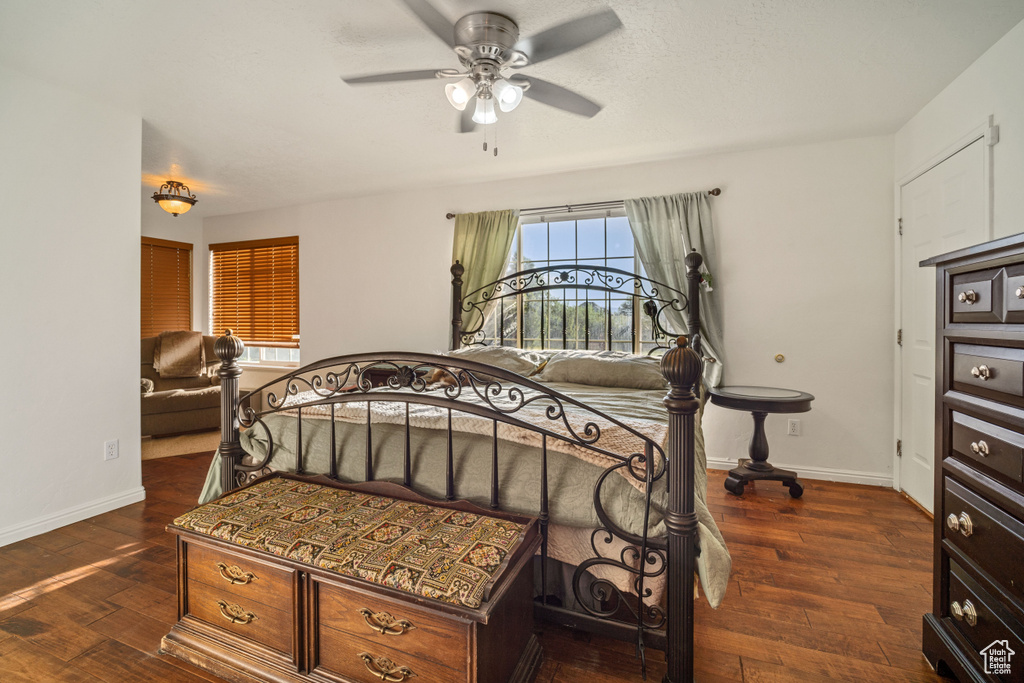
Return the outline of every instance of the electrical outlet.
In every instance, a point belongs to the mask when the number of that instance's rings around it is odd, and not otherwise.
[[[105,441],[104,448],[104,460],[110,460],[117,459],[119,455],[118,449],[119,443],[117,439]]]
[[[793,436],[801,436],[801,425],[799,419],[788,419],[788,429],[787,434]]]

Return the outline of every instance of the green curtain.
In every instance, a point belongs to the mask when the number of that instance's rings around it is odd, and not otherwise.
[[[518,223],[519,210],[515,209],[463,214],[456,214],[453,248],[453,263],[458,260],[464,266],[463,289],[464,301],[482,301],[478,294],[473,300],[467,297],[481,287],[500,278],[504,273]],[[493,300],[485,306],[482,315],[480,309],[463,310],[462,330],[472,332],[481,326],[486,316],[497,304]]]
[[[694,248],[703,256],[702,274],[705,280],[699,291],[701,347],[704,358],[704,382],[709,387],[719,386],[723,373],[721,328],[719,324],[718,300],[712,295],[713,274],[717,265],[717,259],[710,202],[707,193],[701,192],[624,200],[625,208],[640,259],[649,277],[686,293],[687,287],[685,257]],[[684,314],[667,307],[665,311],[669,329],[688,333]]]

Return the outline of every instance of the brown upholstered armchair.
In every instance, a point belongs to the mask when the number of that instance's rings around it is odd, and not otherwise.
[[[161,377],[154,369],[153,362],[157,337],[142,338],[141,343],[141,374],[143,389],[141,404],[141,432],[143,436],[161,436],[217,429],[220,424],[220,379],[217,373],[221,364],[214,351],[215,336],[203,336],[203,342],[206,364],[200,375],[195,377]],[[152,381],[152,389],[147,392],[150,387],[146,380]]]

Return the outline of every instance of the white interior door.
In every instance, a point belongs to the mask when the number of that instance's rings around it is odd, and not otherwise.
[[[935,268],[919,268],[919,262],[930,257],[986,241],[989,236],[986,218],[986,141],[980,138],[901,187],[901,312],[903,341],[901,357],[901,427],[902,453],[899,476],[900,488],[929,511],[933,511],[933,488],[935,405],[935,363],[936,289]]]

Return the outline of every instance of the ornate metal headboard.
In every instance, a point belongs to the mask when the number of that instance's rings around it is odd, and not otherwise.
[[[689,330],[698,330],[699,310],[698,288],[700,279],[699,270],[703,258],[694,250],[686,259],[688,292],[684,293],[663,283],[618,268],[574,264],[558,265],[527,269],[506,275],[471,292],[462,293],[464,267],[458,260],[451,266],[452,282],[452,349],[485,343],[485,310],[491,302],[527,294],[558,290],[570,290],[606,293],[633,299],[634,310],[638,309],[651,320],[655,345],[648,354],[666,349],[682,331],[667,330],[662,322],[662,313],[669,308],[685,314]],[[480,313],[481,322],[472,329],[462,329],[465,314],[475,310]],[[691,337],[691,346],[700,353],[700,334],[695,332]],[[565,307],[563,303],[563,344],[566,336],[564,323]],[[504,316],[499,316],[498,324],[504,328]]]

